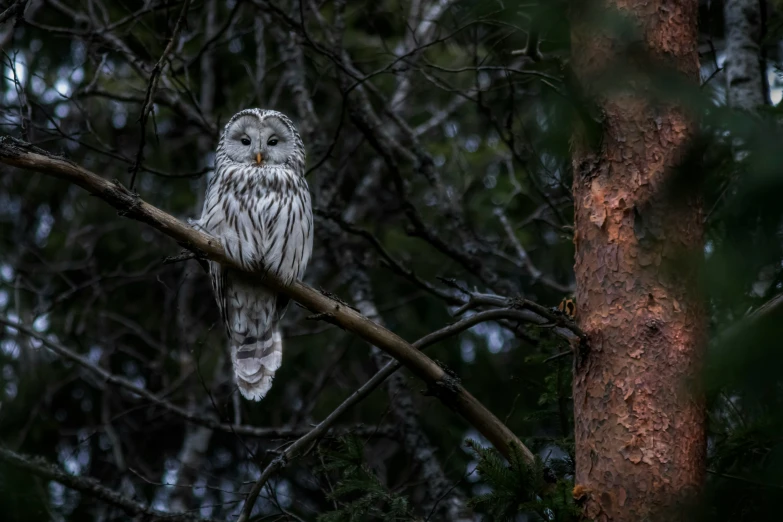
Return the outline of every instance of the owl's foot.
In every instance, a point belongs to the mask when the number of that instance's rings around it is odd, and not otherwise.
[[[209,274],[209,270],[206,256],[200,251],[182,250],[178,255],[166,257],[163,261],[163,265],[177,263],[195,259],[206,273]]]
[[[174,256],[169,256],[164,259],[163,264],[171,264],[192,259],[201,260],[206,260],[208,259],[205,254],[201,251],[197,249],[193,250],[186,249],[181,251],[180,253]]]
[[[196,230],[204,232],[200,217],[199,219],[188,218],[187,217],[186,222],[191,228],[197,229]]]

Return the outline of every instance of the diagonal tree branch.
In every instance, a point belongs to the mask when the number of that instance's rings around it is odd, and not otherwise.
[[[90,477],[76,476],[67,473],[57,466],[39,457],[33,457],[17,453],[0,445],[0,462],[4,462],[10,465],[30,472],[40,477],[55,481],[67,487],[116,506],[133,516],[140,516],[147,521],[164,520],[168,522],[199,521],[211,521],[216,519],[203,518],[187,513],[166,513],[155,510],[143,504],[128,498],[111,489],[101,485],[99,481]]]
[[[176,405],[120,376],[115,375],[96,365],[63,345],[37,333],[28,326],[10,320],[0,315],[0,324],[17,330],[27,336],[35,339],[59,355],[72,361],[99,377],[102,381],[124,389],[148,401],[156,406],[168,411],[198,426],[231,434],[270,439],[280,439],[300,437],[308,433],[311,428],[305,427],[286,426],[275,428],[259,427],[241,424],[232,424],[222,423],[210,416],[200,415],[190,410]],[[336,434],[346,432],[391,437],[395,428],[388,426],[371,426],[365,427],[350,426],[338,429]]]
[[[460,382],[441,367],[399,336],[371,321],[353,309],[300,282],[295,282],[287,286],[270,273],[264,277],[264,284],[287,295],[310,310],[323,316],[387,352],[426,383],[430,391],[452,410],[461,416],[491,442],[504,456],[510,457],[513,445],[519,447],[531,462],[535,457],[506,426],[463,387]],[[10,137],[1,137],[0,142],[0,162],[17,167],[40,172],[76,184],[118,209],[121,215],[140,221],[166,234],[185,247],[209,259],[240,269],[228,259],[219,241],[215,238],[196,230],[161,210],[143,201],[116,181],[109,181],[69,161]]]
[[[254,503],[263,487],[273,474],[282,469],[293,459],[312,449],[314,445],[339,418],[352,407],[360,402],[403,366],[400,362],[393,360],[388,362],[366,382],[346,399],[322,421],[309,432],[288,446],[284,452],[277,457],[265,468],[249,493],[238,522],[245,522],[250,517]],[[497,320],[508,318],[518,319],[528,311],[503,309],[480,312],[422,337],[413,344],[414,348],[422,350],[445,339],[456,335],[482,322]],[[535,458],[526,447],[521,446],[524,455],[531,461]]]
[[[405,381],[403,374],[395,372],[386,382],[386,387],[391,403],[390,407],[399,427],[402,442],[406,452],[411,456],[416,464],[423,483],[424,498],[422,508],[425,513],[437,513],[440,518],[456,522],[467,522],[475,520],[474,515],[466,508],[464,496],[460,489],[451,485],[438,458],[438,452],[421,426],[415,409],[413,396]],[[375,303],[369,275],[355,262],[352,270],[356,272],[350,285],[353,300],[359,310],[367,317],[383,325],[384,321]],[[388,359],[381,350],[372,346],[372,357],[378,369],[382,371]]]

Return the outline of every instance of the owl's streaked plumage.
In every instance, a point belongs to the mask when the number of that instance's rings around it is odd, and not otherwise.
[[[302,278],[312,252],[313,222],[309,189],[304,177],[305,149],[299,134],[291,121],[280,112],[249,108],[238,113],[227,123],[217,149],[214,174],[209,182],[202,215],[197,224],[202,230],[220,239],[229,258],[247,271],[271,271],[287,282]],[[288,301],[241,272],[210,261],[210,272],[214,293],[228,333],[232,361],[239,390],[246,399],[257,400],[263,398],[271,387],[274,374],[282,363],[282,341],[278,325]]]

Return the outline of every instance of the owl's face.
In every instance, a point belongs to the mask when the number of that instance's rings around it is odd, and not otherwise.
[[[238,117],[228,127],[223,138],[223,147],[229,159],[237,163],[247,164],[259,167],[268,166],[283,166],[293,157],[297,149],[298,136],[295,136],[290,127],[279,117],[274,113],[252,112]]]

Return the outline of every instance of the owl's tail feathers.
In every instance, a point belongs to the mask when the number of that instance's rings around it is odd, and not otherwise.
[[[242,395],[247,399],[257,401],[261,400],[267,393],[271,387],[275,372],[282,364],[282,338],[276,323],[265,330],[262,338],[252,337],[246,337],[240,346],[235,347],[231,350],[237,385]]]

